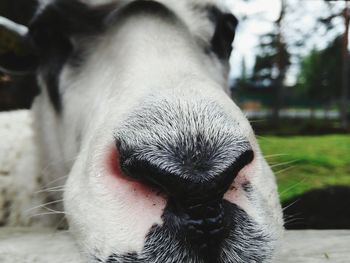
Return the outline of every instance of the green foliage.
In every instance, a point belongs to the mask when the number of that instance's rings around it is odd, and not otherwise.
[[[333,135],[331,136],[317,136],[311,137],[307,136],[291,137],[271,137],[261,138],[259,141],[263,152],[274,171],[276,175],[279,188],[280,197],[283,201],[293,196],[304,192],[313,188],[318,188],[330,185],[345,184],[350,186],[350,136],[346,135]]]
[[[255,82],[257,86],[272,86],[280,74],[285,74],[287,69],[290,64],[290,55],[287,49],[287,45],[283,41],[277,29],[272,32],[264,35],[260,37],[259,52],[256,56],[255,63],[253,70],[252,82]]]
[[[316,98],[320,95],[319,91],[325,89],[324,85],[322,85],[322,80],[319,76],[323,66],[321,62],[322,60],[321,56],[321,52],[313,49],[308,56],[305,57],[301,64],[301,71],[298,78],[297,90],[297,94],[301,96],[306,96],[310,98]]]
[[[342,70],[341,37],[337,37],[334,41],[331,42],[329,46],[322,50],[317,50],[313,49],[310,54],[305,57],[301,63],[297,84],[297,94],[301,97],[307,96],[317,103],[329,103],[330,101],[340,97],[341,91],[341,74]]]

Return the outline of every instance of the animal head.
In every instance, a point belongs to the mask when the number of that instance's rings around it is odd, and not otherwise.
[[[214,1],[169,1],[131,1],[123,0],[100,4],[83,3],[76,0],[56,0],[40,6],[28,29],[15,27],[11,22],[2,23],[18,50],[9,48],[0,54],[1,68],[14,72],[36,72],[42,93],[35,100],[33,108],[36,118],[36,127],[42,155],[41,160],[49,170],[48,180],[56,180],[67,175],[63,198],[70,229],[90,262],[269,262],[272,258],[282,231],[282,217],[273,174],[264,159],[248,121],[227,93],[228,60],[231,52],[237,21],[235,17]]]

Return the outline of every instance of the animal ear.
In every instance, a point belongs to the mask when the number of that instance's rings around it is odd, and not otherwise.
[[[63,64],[80,41],[80,37],[90,36],[101,32],[105,29],[104,20],[105,18],[110,12],[112,4],[108,4],[96,6],[91,6],[78,0],[58,0],[46,5],[44,9],[40,10],[32,20],[29,26],[29,31],[28,35],[39,56],[40,65],[47,63],[53,62],[57,64]]]
[[[215,52],[220,59],[228,60],[231,54],[232,50],[232,45],[235,35],[236,28],[238,24],[238,20],[234,15],[230,14],[224,14],[220,13],[215,16],[215,22],[216,24],[214,34],[211,43],[213,52]]]
[[[28,29],[25,26],[17,24],[5,18],[0,16],[0,70],[9,73],[18,74],[22,74],[35,71],[38,65],[38,60],[30,42],[27,36]]]

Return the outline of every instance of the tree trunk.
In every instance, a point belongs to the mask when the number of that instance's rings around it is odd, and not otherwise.
[[[286,47],[284,42],[282,30],[282,22],[284,18],[286,10],[286,4],[285,0],[281,0],[281,9],[279,17],[276,22],[275,21],[278,31],[278,37],[277,41],[278,41],[276,64],[278,69],[278,75],[274,83],[275,95],[275,99],[272,116],[274,124],[278,125],[280,117],[280,111],[283,106],[284,102],[284,83],[286,72],[287,66],[285,62],[284,53]]]
[[[342,82],[341,101],[340,105],[341,121],[341,125],[343,129],[348,129],[349,127],[348,114],[348,107],[349,109],[348,100],[348,83],[349,61],[348,44],[349,22],[349,6],[348,1],[345,1],[345,7],[343,12],[343,16],[345,24],[345,30],[343,35],[342,58]]]

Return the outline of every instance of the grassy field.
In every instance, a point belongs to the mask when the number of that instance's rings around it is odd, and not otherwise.
[[[283,201],[297,194],[313,188],[318,188],[329,185],[345,184],[350,185],[350,135],[332,135],[328,136],[311,136],[289,137],[258,137],[263,153],[275,172],[277,179],[281,200]]]

